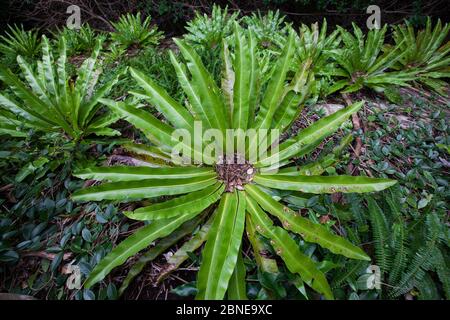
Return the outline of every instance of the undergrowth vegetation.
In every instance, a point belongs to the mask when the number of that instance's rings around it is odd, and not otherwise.
[[[424,29],[413,28],[410,22],[365,32],[356,25],[350,30],[329,27],[326,20],[297,28],[279,12],[244,14],[215,6],[211,15],[197,14],[186,26],[186,33],[170,40],[146,16],[128,14],[112,22],[113,32],[98,32],[85,23],[80,30],[29,31],[14,25],[0,39],[0,275],[0,291],[46,299],[159,299],[179,297],[209,299],[450,299],[448,206],[449,130],[448,123],[449,25],[428,19]],[[270,143],[264,148],[268,153],[255,161],[250,156],[253,146],[261,144],[250,137],[241,149],[235,146],[223,158],[183,142],[183,155],[202,160],[189,164],[175,161],[172,154],[180,145],[171,136],[177,128],[194,135],[196,123],[224,134],[227,129],[262,129],[281,132],[280,145]],[[81,288],[68,287],[75,267],[80,272]],[[215,145],[224,148],[237,137],[227,137]],[[392,41],[385,36],[392,29]]]

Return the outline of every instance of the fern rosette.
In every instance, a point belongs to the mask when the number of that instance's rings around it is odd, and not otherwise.
[[[382,190],[396,183],[394,180],[363,177],[321,175],[334,162],[328,157],[305,166],[297,167],[292,159],[306,155],[312,151],[327,137],[334,133],[350,116],[361,108],[364,102],[358,102],[319,120],[292,137],[279,143],[271,139],[275,133],[287,131],[298,115],[309,92],[305,90],[313,79],[307,63],[293,74],[290,68],[295,58],[295,38],[291,32],[282,52],[273,66],[270,79],[265,84],[261,79],[256,37],[251,29],[243,30],[235,23],[233,52],[223,43],[223,80],[220,88],[187,41],[174,39],[185,62],[177,60],[172,53],[171,59],[186,98],[184,106],[172,98],[163,88],[138,70],[130,69],[131,75],[144,90],[132,94],[147,101],[165,117],[164,122],[142,108],[122,102],[101,99],[113,112],[140,129],[151,142],[149,146],[133,144],[126,146],[132,153],[144,155],[149,166],[133,167],[122,166],[86,168],[75,173],[79,178],[103,181],[102,184],[80,190],[73,195],[73,200],[84,201],[115,200],[124,201],[170,197],[166,202],[155,202],[125,213],[129,218],[148,222],[113,249],[91,272],[85,284],[89,288],[103,279],[112,270],[159,239],[156,246],[145,253],[124,281],[125,287],[145,263],[199,226],[199,231],[167,260],[166,273],[174,270],[188,257],[187,252],[191,252],[203,246],[202,260],[197,280],[197,299],[246,299],[245,278],[246,272],[242,257],[243,237],[247,235],[260,269],[267,268],[266,259],[261,251],[261,239],[267,239],[291,273],[298,275],[304,283],[328,299],[332,299],[333,295],[325,274],[311,258],[301,251],[291,234],[297,234],[308,242],[316,243],[331,252],[353,259],[370,260],[363,250],[342,237],[298,214],[271,196],[270,189],[291,190],[307,193],[362,193]],[[263,145],[258,138],[248,136],[240,148],[225,149],[240,135],[228,135],[229,130],[247,133],[251,130],[267,133],[269,143]],[[202,137],[210,130],[225,138],[221,141],[214,140],[213,146],[226,150],[224,157],[201,147],[206,141],[195,138],[199,131]],[[176,139],[173,134],[181,130],[194,139]],[[252,159],[252,149],[259,147],[258,157]],[[189,163],[177,160],[182,149],[181,159],[195,159]]]

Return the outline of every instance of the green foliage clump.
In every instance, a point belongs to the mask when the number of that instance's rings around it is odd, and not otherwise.
[[[346,93],[358,91],[365,87],[373,89],[377,91],[382,91],[389,86],[407,86],[409,81],[415,80],[415,72],[407,71],[386,71],[391,67],[408,52],[402,52],[399,45],[392,49],[383,53],[384,41],[385,34],[387,30],[387,25],[380,29],[369,30],[366,37],[359,27],[353,24],[353,34],[345,29],[338,27],[340,31],[342,40],[344,44],[344,48],[336,50],[334,57],[337,64],[336,70],[333,70],[333,75],[342,79],[335,82],[329,89],[329,94],[341,90]]]
[[[55,40],[55,45],[58,47],[59,39],[64,38],[66,42],[67,55],[70,56],[81,54],[90,54],[96,46],[99,41],[101,42],[105,41],[107,37],[104,33],[96,31],[91,28],[89,24],[84,24],[78,29],[70,29],[65,27],[52,34]]]
[[[237,20],[239,13],[238,11],[231,14],[228,13],[228,9],[226,6],[223,10],[219,5],[213,5],[211,16],[197,12],[193,20],[187,22],[186,30],[189,32],[185,35],[185,39],[191,43],[205,48],[209,50],[222,44],[222,40],[227,38],[233,33],[233,24]]]
[[[10,124],[17,120],[25,127],[44,132],[62,132],[72,139],[77,141],[90,134],[103,135],[118,135],[118,131],[106,127],[119,119],[114,114],[108,111],[100,113],[101,106],[98,101],[108,93],[118,80],[118,75],[112,80],[100,87],[96,87],[101,70],[98,57],[102,43],[98,41],[90,58],[86,59],[78,70],[75,76],[71,76],[66,70],[67,60],[66,42],[64,36],[60,40],[57,59],[54,58],[48,39],[43,35],[42,61],[38,62],[37,71],[19,55],[17,59],[26,81],[25,83],[9,69],[0,65],[0,79],[7,84],[16,98],[6,93],[0,94],[0,107],[10,112],[3,113],[3,117],[9,114]]]
[[[393,36],[396,44],[404,54],[393,67],[398,70],[408,71],[412,70],[416,72],[415,80],[434,90],[441,95],[446,96],[445,88],[447,84],[443,79],[450,77],[450,41],[445,42],[450,29],[450,24],[442,25],[440,19],[433,28],[431,18],[428,16],[425,29],[416,32],[409,21],[405,21],[405,25],[397,25],[393,27],[394,31]]]
[[[151,26],[151,18],[149,15],[142,21],[140,11],[136,15],[128,14],[121,16],[117,22],[112,22],[115,31],[110,34],[112,40],[118,43],[122,46],[126,48],[134,47],[139,48],[144,48],[150,46],[157,46],[163,37],[163,33],[155,26]]]
[[[279,10],[275,11],[270,10],[264,15],[260,12],[252,13],[252,15],[244,16],[242,20],[243,23],[247,28],[252,29],[258,41],[258,44],[265,48],[282,48],[285,41],[288,35],[288,31],[291,25],[285,22],[286,16],[280,14]]]
[[[227,46],[223,46],[225,63],[222,92],[193,49],[185,41],[175,40],[186,63],[178,61],[171,52],[171,60],[189,104],[185,106],[175,100],[155,81],[138,70],[130,68],[131,75],[143,90],[132,94],[149,102],[164,116],[167,122],[163,122],[150,113],[130,104],[102,99],[112,110],[142,131],[152,144],[127,146],[137,153],[152,155],[145,160],[154,168],[144,166],[88,167],[75,173],[78,178],[107,181],[103,184],[77,191],[72,197],[75,201],[92,201],[111,200],[126,201],[165,196],[176,196],[164,202],[158,202],[125,213],[129,218],[141,221],[152,221],[119,244],[91,272],[85,284],[88,289],[100,281],[115,268],[156,240],[172,243],[167,237],[178,239],[188,231],[183,230],[189,221],[194,225],[205,223],[210,226],[206,236],[197,283],[197,298],[208,299],[239,298],[245,298],[245,268],[242,257],[242,241],[245,227],[256,230],[259,236],[268,239],[275,252],[284,262],[288,270],[307,285],[328,299],[333,299],[333,294],[323,271],[318,269],[314,261],[300,251],[289,231],[301,236],[305,241],[315,243],[337,254],[353,259],[366,260],[370,259],[360,248],[322,226],[296,214],[265,191],[274,189],[319,194],[339,191],[360,193],[382,190],[396,183],[394,180],[346,176],[299,175],[292,159],[309,153],[362,106],[362,101],[319,120],[280,145],[280,150],[243,166],[249,181],[236,180],[230,183],[228,179],[230,164],[217,154],[211,155],[183,141],[184,150],[182,156],[199,161],[202,166],[186,166],[169,156],[179,143],[170,137],[176,127],[194,132],[194,120],[201,121],[203,126],[223,133],[230,128],[278,129],[284,131],[290,126],[298,113],[298,105],[307,93],[302,90],[309,78],[307,70],[299,70],[291,80],[287,78],[294,55],[294,33],[290,34],[289,39],[277,61],[273,65],[272,76],[264,90],[259,87],[260,72],[257,58],[256,43],[252,30],[244,31],[236,25],[234,35],[235,45],[233,61]],[[236,148],[232,150],[233,157],[245,157],[256,140],[249,139],[246,153],[242,153]],[[277,174],[267,174],[267,169],[271,170],[288,165]],[[309,172],[315,171],[323,162],[310,164]],[[284,226],[279,228],[268,214],[277,219]],[[155,258],[153,248],[144,255]],[[142,259],[138,267],[133,269],[133,274],[142,267]],[[176,263],[167,267],[173,270],[180,264]],[[184,252],[178,252],[174,255],[187,256]],[[174,236],[172,232],[181,232],[181,236]],[[261,102],[258,112],[256,106],[260,98]]]
[[[24,30],[23,26],[18,26],[9,26],[8,31],[5,32],[5,35],[0,36],[0,52],[7,57],[10,61],[16,59],[17,56],[21,56],[29,61],[30,61],[38,55],[40,51],[41,47],[40,39],[37,30],[32,30],[28,31]]]

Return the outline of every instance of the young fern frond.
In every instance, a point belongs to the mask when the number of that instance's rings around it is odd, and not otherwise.
[[[402,273],[406,268],[408,263],[409,251],[407,247],[406,229],[403,222],[399,222],[393,224],[392,244],[391,245],[393,257],[392,262],[392,266],[388,274],[388,283],[397,283]]]
[[[369,219],[371,223],[373,234],[373,238],[375,242],[375,252],[377,264],[380,268],[382,273],[384,273],[388,271],[391,265],[391,250],[389,246],[389,238],[390,238],[387,219],[383,212],[377,203],[371,196],[367,198],[368,207]]]

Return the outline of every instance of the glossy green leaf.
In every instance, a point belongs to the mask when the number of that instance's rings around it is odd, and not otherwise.
[[[186,179],[170,179],[166,180],[158,179],[151,179],[136,181],[105,183],[101,185],[79,190],[72,195],[72,199],[75,201],[89,201],[112,200],[129,200],[156,197],[166,195],[174,195],[187,193],[200,190],[217,182],[216,177],[212,177],[198,177]]]
[[[134,181],[152,179],[158,180],[159,179],[183,179],[199,177],[212,177],[217,174],[210,168],[202,167],[181,167],[159,168],[143,167],[121,166],[113,166],[111,167],[94,167],[86,168],[76,171],[73,175],[82,179],[90,179],[102,181],[105,180],[113,182],[124,181]]]
[[[273,224],[269,217],[263,212],[254,199],[247,197],[247,209],[250,214],[252,222],[256,226],[256,230],[265,237],[270,239],[272,245],[279,256],[283,259],[290,272],[297,273],[301,276],[302,280],[309,284],[312,288],[322,294],[328,299],[333,299],[333,294],[324,274],[318,269],[313,261],[299,250],[298,246],[293,239],[289,236],[288,232],[281,228],[273,225]]]
[[[278,60],[274,66],[274,70],[269,82],[261,104],[259,113],[258,113],[255,128],[268,129],[271,125],[273,116],[278,107],[281,102],[286,80],[287,74],[291,65],[295,49],[294,46],[294,33],[290,32],[288,40]]]
[[[326,137],[335,132],[342,124],[345,121],[350,117],[350,115],[358,111],[362,106],[364,102],[360,101],[348,107],[338,111],[330,115],[319,120],[300,132],[294,137],[287,140],[280,145],[277,153],[272,154],[258,162],[256,165],[260,167],[268,166],[273,164],[290,158],[294,156],[298,157],[304,155],[310,151],[311,147],[316,145],[322,141]]]
[[[206,69],[197,53],[184,41],[175,38],[174,41],[177,45],[181,53],[187,62],[187,66],[192,76],[192,85],[196,88],[196,92],[200,98],[202,110],[195,110],[199,116],[205,116],[210,127],[221,130],[223,133],[228,126],[228,120],[226,116],[227,114],[225,106],[220,95],[220,91],[213,79]],[[191,106],[195,107],[196,103]]]
[[[263,272],[276,274],[280,272],[279,271],[276,260],[270,257],[269,256],[269,252],[265,245],[257,233],[256,228],[253,223],[250,217],[247,217],[246,222],[246,231],[248,239],[252,247],[254,256],[259,269]]]
[[[253,185],[246,185],[245,189],[251,197],[257,201],[259,205],[271,214],[277,217],[282,223],[285,228],[299,234],[307,241],[317,243],[334,253],[343,255],[349,258],[365,260],[370,260],[363,250],[352,244],[347,240],[332,233],[323,226],[319,224],[314,223],[308,219],[304,218],[297,214],[292,210],[276,201],[269,195],[265,193],[259,188]]]
[[[116,247],[104,258],[100,262],[92,271],[89,275],[84,285],[87,288],[102,280],[106,275],[110,273],[113,268],[122,264],[131,256],[135,254],[151,244],[154,241],[159,238],[164,237],[170,234],[185,222],[195,217],[198,213],[185,214],[166,220],[160,220],[152,222],[150,225],[143,227],[123,241]]]
[[[228,295],[228,299],[235,300],[247,300],[246,287],[246,271],[244,263],[242,256],[242,251],[240,251],[237,260],[235,268],[230,280],[227,293]]]
[[[130,68],[130,72],[133,77],[138,83],[147,93],[147,99],[177,128],[183,128],[187,129],[191,132],[193,132],[194,119],[188,111],[171,97],[169,95],[163,88],[158,85],[151,79],[139,71],[133,68]]]
[[[172,272],[178,268],[183,262],[189,259],[189,253],[191,253],[198,249],[206,240],[208,234],[212,224],[214,220],[215,214],[213,214],[208,220],[192,238],[187,241],[167,260],[167,264],[163,267],[157,279],[157,283],[159,283],[164,279]]]
[[[235,78],[233,90],[233,128],[237,128],[246,129],[248,124],[249,117],[250,91],[251,70],[247,70],[250,63],[250,57],[251,53],[249,49],[249,46],[246,35],[240,29],[239,25],[235,21],[235,55],[234,64]]]
[[[196,150],[192,148],[192,146],[185,141],[178,141],[173,138],[172,134],[175,129],[159,120],[150,113],[122,102],[116,102],[112,100],[104,99],[100,99],[101,102],[111,108],[115,112],[142,131],[150,140],[152,142],[157,145],[162,145],[174,147],[180,144],[184,145],[185,149],[192,152],[187,156],[195,156]],[[199,158],[213,162],[214,160],[205,155],[198,155]]]
[[[397,183],[397,181],[395,180],[380,178],[372,178],[360,176],[296,176],[274,175],[255,175],[254,180],[257,183],[264,186],[284,190],[290,190],[299,191],[307,193],[314,193],[318,194],[323,193],[335,193],[339,192],[346,193],[363,193],[383,190]]]
[[[186,195],[163,202],[140,208],[132,212],[123,212],[128,218],[136,220],[142,220],[165,219],[185,213],[190,213],[196,211],[202,211],[219,200],[223,192],[224,188],[223,184],[217,183],[202,190],[190,193]]]
[[[236,192],[232,193],[225,193],[221,200],[208,236],[202,255],[202,263],[199,270],[197,283],[198,293],[195,299],[210,299],[214,300],[223,299],[235,267],[244,229],[245,215],[245,199],[241,193]]]
[[[198,216],[182,224],[178,229],[173,232],[168,236],[160,240],[155,246],[151,248],[139,258],[139,260],[132,266],[128,272],[126,277],[122,283],[120,287],[118,293],[120,297],[132,281],[144,268],[150,261],[152,261],[164,252],[178,241],[184,237],[190,234],[198,225],[204,217],[204,216]]]

